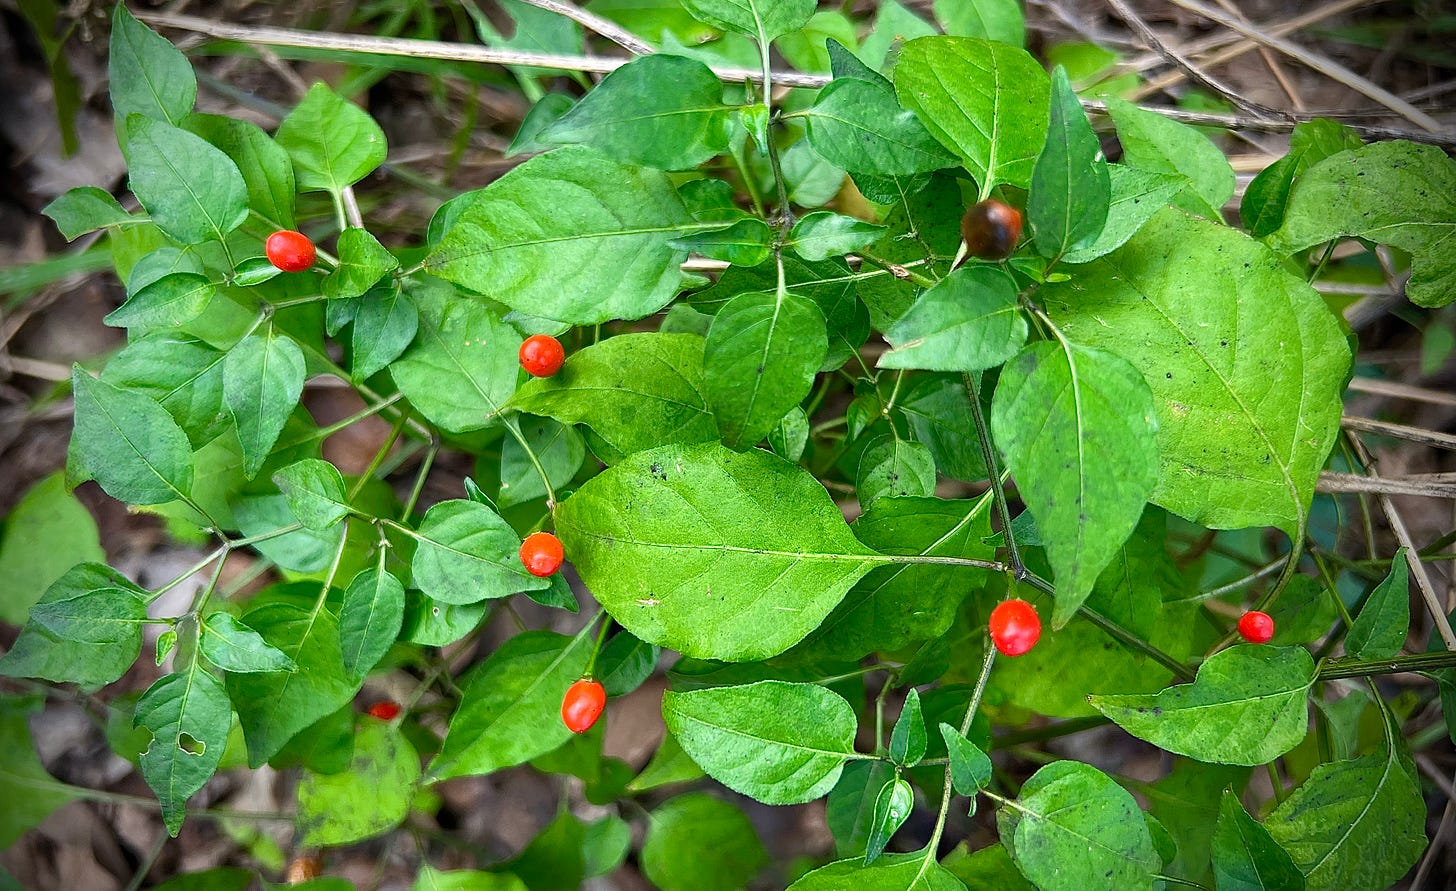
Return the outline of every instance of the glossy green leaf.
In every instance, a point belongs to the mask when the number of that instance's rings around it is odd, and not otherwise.
[[[889,71],[895,66],[897,53],[903,43],[918,38],[938,34],[935,26],[897,0],[884,0],[876,7],[873,31],[862,40],[858,55],[868,66],[880,71]]]
[[[694,18],[711,25],[744,34],[764,44],[788,32],[797,30],[809,20],[815,9],[815,0],[682,0],[683,5]]]
[[[72,455],[110,496],[132,505],[161,504],[185,498],[193,483],[192,451],[186,436],[165,409],[150,397],[94,379],[78,365],[73,368],[72,381],[75,403],[75,418],[71,444]]]
[[[481,293],[518,311],[571,324],[595,324],[613,319],[637,319],[663,308],[677,292],[683,279],[679,266],[687,253],[668,244],[672,237],[717,224],[693,223],[665,172],[621,165],[583,147],[565,147],[527,161],[476,194],[425,261],[429,272]]]
[[[339,544],[346,531],[342,524],[325,531],[317,531],[305,528],[279,535],[276,530],[298,523],[283,495],[244,495],[231,503],[234,520],[244,537],[272,535],[251,546],[281,568],[298,573],[311,573],[326,569],[339,549]]]
[[[881,356],[877,364],[882,368],[911,368],[942,371],[977,371],[997,367],[1015,355],[1027,339],[1027,323],[1019,307],[1016,285],[1007,273],[994,266],[968,265],[956,270],[922,294],[912,307],[884,333],[892,348]]]
[[[330,776],[306,772],[297,789],[298,805],[296,822],[301,844],[312,846],[347,845],[385,833],[399,825],[409,812],[421,771],[419,757],[410,743],[397,728],[377,720],[363,719],[355,737],[352,761],[345,771]]]
[[[826,821],[835,839],[837,855],[843,857],[859,857],[866,852],[873,823],[875,807],[881,790],[895,778],[895,767],[884,760],[863,760],[846,763],[838,781],[826,799]]]
[[[129,224],[134,221],[110,193],[94,186],[84,186],[71,189],[50,202],[41,212],[52,219],[63,236],[68,241],[73,241],[81,235],[104,228]]]
[[[112,644],[125,647],[138,636],[138,627],[147,622],[145,602],[136,598],[130,588],[105,587],[82,592],[72,592],[62,598],[49,593],[31,608],[28,625],[65,640],[85,644]]]
[[[527,886],[517,877],[510,873],[500,873],[471,870],[440,871],[426,864],[423,865],[415,883],[411,887],[411,891],[527,891]]]
[[[1039,343],[1027,348],[1004,368],[992,402],[991,425],[994,437],[1043,536],[1057,585],[1053,626],[1060,628],[1073,616],[1138,521],[1157,481],[1156,421],[1149,388],[1137,370],[1117,355],[1060,341]]]
[[[924,444],[900,439],[887,434],[870,442],[862,452],[856,477],[856,489],[861,505],[867,508],[882,497],[903,497],[928,496],[934,493],[936,478],[934,459]]]
[[[384,276],[398,268],[400,262],[367,230],[351,226],[339,234],[337,246],[339,265],[322,280],[322,293],[330,299],[350,298],[362,295]]]
[[[964,887],[956,878],[923,852],[909,854],[889,854],[881,856],[872,866],[865,866],[862,857],[834,862],[808,873],[789,886],[789,891],[843,891],[851,888],[855,891],[963,891]]]
[[[776,47],[788,62],[800,71],[816,73],[830,72],[831,62],[827,45],[828,41],[835,40],[851,46],[857,43],[856,26],[844,12],[826,10],[816,12],[802,28],[789,32],[776,41]]]
[[[427,512],[413,536],[417,543],[411,565],[413,585],[435,600],[450,604],[468,604],[481,600],[503,598],[522,591],[544,589],[550,585],[549,580],[531,575],[525,569],[519,557],[521,540],[507,522],[486,505],[467,500],[451,500],[435,504]]]
[[[59,683],[75,683],[82,686],[97,687],[117,680],[136,660],[141,647],[143,627],[140,621],[114,621],[98,642],[94,635],[64,638],[39,621],[26,624],[14,644],[0,660],[0,676],[41,678]],[[50,621],[59,622],[61,617],[76,612],[75,604],[97,604],[112,614],[132,618],[145,616],[145,594],[130,581],[109,567],[99,563],[83,563],[72,568],[50,585],[31,611],[55,604]],[[133,603],[120,602],[127,597],[133,598]],[[95,592],[102,592],[98,604]]]
[[[1314,662],[1305,648],[1240,645],[1221,651],[1203,662],[1193,683],[1170,688],[1156,695],[1092,695],[1092,705],[1129,733],[1170,751],[1213,764],[1263,765],[1290,750],[1304,738],[1308,724],[1307,695],[1316,675]]]
[[[810,432],[808,419],[802,408],[796,408],[785,415],[768,435],[768,442],[774,453],[792,462],[798,462],[806,449]]]
[[[521,444],[511,436],[502,444],[500,506],[505,507],[546,496],[546,490],[535,462],[539,463],[555,489],[567,485],[580,469],[585,459],[585,445],[580,434],[573,428],[549,418],[523,417],[518,425],[535,458],[534,462]]]
[[[1257,242],[1224,226],[1168,209],[1162,211],[1124,247],[1080,271],[1074,281],[1040,288],[1047,310],[1071,342],[1120,353],[1141,372],[1153,394],[1158,426],[1159,479],[1151,501],[1206,527],[1220,529],[1274,525],[1292,534],[1303,526],[1317,477],[1338,432],[1340,396],[1351,358],[1346,338],[1320,296]]]
[[[281,122],[275,134],[276,141],[292,159],[299,191],[325,190],[337,193],[362,179],[385,161],[387,146],[383,131],[367,112],[340,97],[325,83],[315,82],[305,97]]]
[[[627,632],[617,632],[606,644],[599,655],[595,674],[610,697],[624,695],[640,687],[653,673],[656,667],[660,648],[640,640]]]
[[[992,777],[992,763],[984,751],[949,724],[939,723],[939,731],[946,744],[955,792],[964,795],[972,796],[989,785]]]
[[[1298,123],[1290,137],[1290,152],[1259,173],[1247,186],[1240,205],[1240,216],[1248,231],[1257,237],[1265,237],[1279,229],[1284,219],[1293,182],[1312,166],[1339,152],[1360,148],[1362,142],[1352,129],[1326,118]]]
[[[1302,891],[1305,887],[1304,877],[1289,855],[1272,837],[1265,827],[1247,814],[1235,793],[1229,789],[1222,797],[1212,841],[1212,858],[1214,874],[1220,891]]]
[[[137,20],[123,4],[118,4],[113,11],[108,58],[110,98],[117,116],[124,121],[134,113],[177,125],[192,109],[197,93],[196,77],[186,57],[167,40]]]
[[[651,812],[640,861],[644,874],[654,887],[669,891],[735,891],[747,885],[768,861],[768,856],[748,816],[732,804],[704,793],[690,793],[667,800]]]
[[[140,757],[142,774],[161,802],[164,821],[170,834],[176,837],[184,819],[186,801],[210,779],[222,758],[232,721],[232,710],[227,693],[220,681],[195,662],[190,668],[165,676],[152,685],[137,702],[134,724],[152,732],[154,738]]]
[[[347,674],[357,677],[367,674],[379,661],[398,637],[402,625],[405,601],[405,589],[393,574],[376,568],[361,571],[351,582],[345,591],[340,612],[339,629],[343,665]]]
[[[833,692],[817,685],[768,680],[743,686],[707,688],[688,692],[665,692],[663,699],[664,721],[685,750],[714,780],[766,804],[795,804],[811,801],[828,793],[833,788],[847,759],[858,758],[853,749],[856,721],[849,703]]]
[[[976,37],[1022,47],[1025,42],[1025,24],[1020,2],[1016,0],[935,0],[933,7],[935,15],[947,34],[957,36]]]
[[[893,835],[907,821],[914,804],[913,792],[908,782],[898,776],[884,785],[877,796],[873,813],[871,830],[867,843],[864,862],[868,866],[877,860]]]
[[[1400,548],[1393,558],[1390,573],[1372,591],[1350,627],[1345,640],[1346,654],[1356,659],[1373,660],[1390,658],[1398,654],[1405,642],[1409,632],[1410,614],[1409,571],[1406,548]]]
[[[813,301],[795,294],[749,293],[734,298],[715,315],[704,346],[705,389],[725,444],[739,450],[751,448],[763,439],[786,413],[799,404],[809,393],[828,349],[823,314]]]
[[[183,126],[224,152],[238,167],[245,182],[249,207],[270,225],[280,229],[295,229],[296,225],[294,212],[295,180],[292,162],[287,152],[260,128],[251,122],[219,115],[195,113],[186,117]]]
[[[0,699],[0,744],[8,755],[5,767],[0,772],[0,795],[5,796],[7,806],[0,810],[0,849],[9,849],[29,830],[41,824],[51,813],[74,799],[73,793],[47,773],[37,754],[31,735],[27,716],[42,705],[38,698],[7,697]],[[5,888],[5,875],[0,872],[0,888]],[[14,891],[21,891],[21,886],[13,884]]]
[[[1188,178],[1189,184],[1175,203],[1187,210],[1220,221],[1220,210],[1233,194],[1235,187],[1235,175],[1224,153],[1206,136],[1195,128],[1114,97],[1107,97],[1108,110],[1117,128],[1117,134],[1124,151],[1123,162],[1130,167],[1162,174],[1177,174]]]
[[[1066,71],[1059,66],[1052,75],[1050,113],[1047,141],[1034,166],[1027,207],[1028,219],[1037,249],[1044,257],[1057,258],[1071,251],[1088,247],[1097,240],[1106,222],[1111,196],[1109,173],[1099,140],[1070,84]]]
[[[724,228],[674,238],[668,243],[671,247],[698,254],[704,257],[741,266],[751,267],[764,263],[771,254],[775,233],[764,220],[754,217],[746,217]]]
[[[870,223],[851,217],[827,211],[814,211],[796,221],[789,234],[787,245],[806,260],[819,261],[832,256],[846,254],[864,248],[878,240],[886,230],[884,226]]]
[[[556,528],[573,563],[590,590],[619,624],[641,639],[696,657],[741,661],[763,659],[783,651],[814,629],[856,580],[883,559],[856,541],[820,483],[799,467],[758,449],[737,455],[715,442],[693,446],[669,446],[633,455],[590,480],[556,509]]]
[[[180,327],[200,315],[216,292],[216,287],[206,276],[185,272],[180,272],[164,276],[132,294],[121,306],[106,315],[104,320],[108,325],[127,328],[151,329]]]
[[[377,373],[401,356],[415,339],[419,326],[420,314],[413,300],[398,287],[386,283],[372,289],[364,294],[353,317],[351,337],[350,370],[354,380],[363,381]]]
[[[1156,837],[1166,831],[1160,850],[1164,857],[1163,874],[1211,885],[1213,877],[1211,862],[1212,828],[1219,818],[1220,799],[1225,790],[1242,788],[1247,785],[1252,771],[1246,768],[1206,764],[1188,759],[1174,759],[1172,771],[1146,788],[1149,815],[1159,821],[1157,825],[1149,824]],[[1170,842],[1175,849],[1171,854],[1163,850]]]
[[[1049,79],[1040,65],[1025,50],[1005,44],[970,37],[924,37],[905,43],[895,70],[895,89],[901,104],[915,111],[936,138],[959,156],[985,195],[995,185],[1003,183],[1024,188],[1030,184],[1033,166],[1046,138]]]
[[[200,649],[203,656],[213,665],[228,672],[272,672],[297,670],[294,661],[267,642],[253,629],[228,613],[217,612],[204,617],[200,624]]]
[[[920,697],[918,691],[912,687],[908,692],[901,712],[893,728],[889,750],[891,759],[905,767],[912,767],[924,757],[927,743],[927,734],[920,704]]]
[[[925,173],[955,165],[957,159],[943,147],[915,114],[901,105],[889,83],[882,79],[867,80],[856,77],[839,77],[820,91],[813,106],[805,112],[810,144],[818,154],[835,166],[848,171],[886,176]]]
[[[256,475],[272,450],[289,417],[299,403],[307,374],[303,353],[297,342],[273,325],[268,325],[263,332],[249,335],[229,351],[223,367],[223,395],[226,406],[235,423],[242,447],[244,475],[249,478]]]
[[[1082,249],[1070,251],[1061,257],[1064,263],[1085,263],[1112,252],[1124,244],[1155,214],[1166,206],[1186,185],[1188,179],[1180,174],[1168,174],[1149,172],[1118,164],[1107,165],[1110,183],[1111,201],[1104,226],[1092,244]]]
[[[491,426],[505,401],[512,395],[519,372],[518,352],[522,337],[482,303],[455,295],[432,293],[420,296],[418,332],[412,345],[390,365],[390,373],[403,394],[431,421],[449,432],[464,432]]]
[[[349,515],[349,507],[343,477],[334,465],[326,461],[310,458],[289,465],[273,474],[273,482],[277,485],[287,501],[290,510],[306,528],[320,531],[329,530]]]
[[[66,490],[64,474],[59,471],[36,482],[9,512],[0,542],[0,620],[15,625],[25,624],[31,608],[52,584],[78,563],[105,561],[96,522],[85,506]]]
[[[163,122],[139,115],[127,118],[129,178],[130,189],[149,214],[152,222],[166,234],[182,244],[196,244],[212,240],[221,241],[247,218],[247,194],[245,182],[236,164],[224,153],[196,135]]]

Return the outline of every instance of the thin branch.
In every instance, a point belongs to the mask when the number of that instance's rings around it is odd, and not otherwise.
[[[1358,417],[1346,416],[1341,419],[1342,426],[1348,430],[1378,434],[1456,451],[1456,436],[1428,429]]]
[[[1443,498],[1456,498],[1456,481],[1437,479],[1399,478],[1384,478],[1353,474],[1326,471],[1321,473],[1316,485],[1316,492],[1324,494],[1365,493]]]
[[[636,55],[650,54],[656,51],[653,47],[630,32],[611,21],[581,9],[573,4],[559,0],[522,0],[524,3],[559,14],[612,41]]]
[[[1379,379],[1355,376],[1348,385],[1348,389],[1355,391],[1452,407],[1456,407],[1456,394]]]

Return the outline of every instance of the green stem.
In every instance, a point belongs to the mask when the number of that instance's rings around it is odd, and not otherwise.
[[[586,678],[593,678],[598,657],[602,648],[612,623],[610,616],[602,624],[597,636],[584,676]],[[598,613],[598,617],[604,614],[604,610]]]
[[[556,503],[556,496],[554,488],[548,475],[538,456],[523,434],[515,417],[506,417],[503,422],[506,429],[522,448],[543,483],[547,496],[547,505],[548,511],[554,510]]]
[[[979,382],[973,374],[965,371],[963,378],[967,391],[972,416],[991,487],[994,501],[1001,523],[1010,559],[1012,573],[1018,581],[1024,581],[1029,574],[1020,556],[1013,534],[1012,521],[998,464],[981,404]]]
[[[441,447],[438,438],[432,440],[423,458],[409,497],[402,509],[400,515],[402,520],[408,519],[415,508],[421,495],[427,477],[432,467],[433,462]]]
[[[930,840],[926,848],[926,855],[918,875],[923,876],[928,869],[930,863],[935,861],[938,845],[943,834],[948,814],[953,791],[953,782],[951,766],[947,763],[944,770],[942,796],[935,826]],[[981,670],[959,728],[960,735],[964,737],[968,733],[981,700],[996,656],[996,650],[988,637],[985,642],[985,653]],[[912,888],[919,881],[918,876],[916,882],[911,883]]]
[[[224,544],[210,553],[204,558],[149,595],[146,599],[147,604],[154,602],[162,596],[207,566],[214,561],[226,556],[229,550],[228,546]]]
[[[352,503],[358,496],[363,488],[379,469],[390,451],[401,436],[409,418],[410,411],[406,410],[401,412],[390,434],[371,460],[368,466],[351,487],[348,496],[348,501]]]
[[[862,259],[879,267],[898,279],[911,281],[920,286],[927,289],[936,285],[935,281],[912,270],[909,266],[892,262],[862,250],[857,253]]]
[[[1393,657],[1381,660],[1361,660],[1343,659],[1327,661],[1317,671],[1317,680],[1324,681],[1345,678],[1363,677],[1367,678],[1384,674],[1435,670],[1456,667],[1456,650],[1435,652]]]

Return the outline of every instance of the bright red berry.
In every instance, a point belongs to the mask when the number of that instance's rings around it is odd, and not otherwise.
[[[1247,642],[1255,644],[1264,644],[1269,642],[1275,634],[1275,623],[1271,616],[1261,611],[1248,611],[1240,618],[1237,625],[1238,632]]]
[[[999,603],[993,610],[989,619],[989,630],[992,641],[998,651],[1007,656],[1020,656],[1030,651],[1040,638],[1041,622],[1033,606],[1024,600],[1011,599]]]
[[[519,554],[522,563],[530,574],[539,577],[549,577],[560,568],[564,559],[564,551],[560,539],[548,532],[536,532],[526,537],[521,546]]]
[[[370,706],[367,710],[367,714],[375,718],[386,721],[392,720],[400,714],[401,708],[397,703],[390,701],[381,701]]]
[[[316,257],[316,249],[312,241],[300,232],[289,230],[280,230],[270,235],[265,242],[265,252],[268,260],[277,268],[286,272],[298,272],[307,270],[314,264]]]
[[[599,682],[589,679],[581,679],[572,684],[564,695],[561,710],[562,721],[573,733],[584,733],[595,724],[604,710],[606,702],[606,693],[604,687]]]
[[[1021,212],[1006,203],[993,199],[988,199],[979,202],[967,210],[962,220],[961,229],[969,255],[980,259],[999,260],[1010,256],[1020,239],[1023,225]]]
[[[522,367],[531,375],[537,377],[550,377],[556,374],[562,366],[565,358],[564,348],[557,339],[549,335],[537,334],[526,339],[522,344],[519,351],[519,360]]]

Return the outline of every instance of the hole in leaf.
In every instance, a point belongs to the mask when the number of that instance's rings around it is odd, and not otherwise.
[[[184,732],[179,734],[177,744],[179,749],[188,754],[196,756],[200,756],[204,754],[206,750],[206,743],[196,739],[189,734]]]

